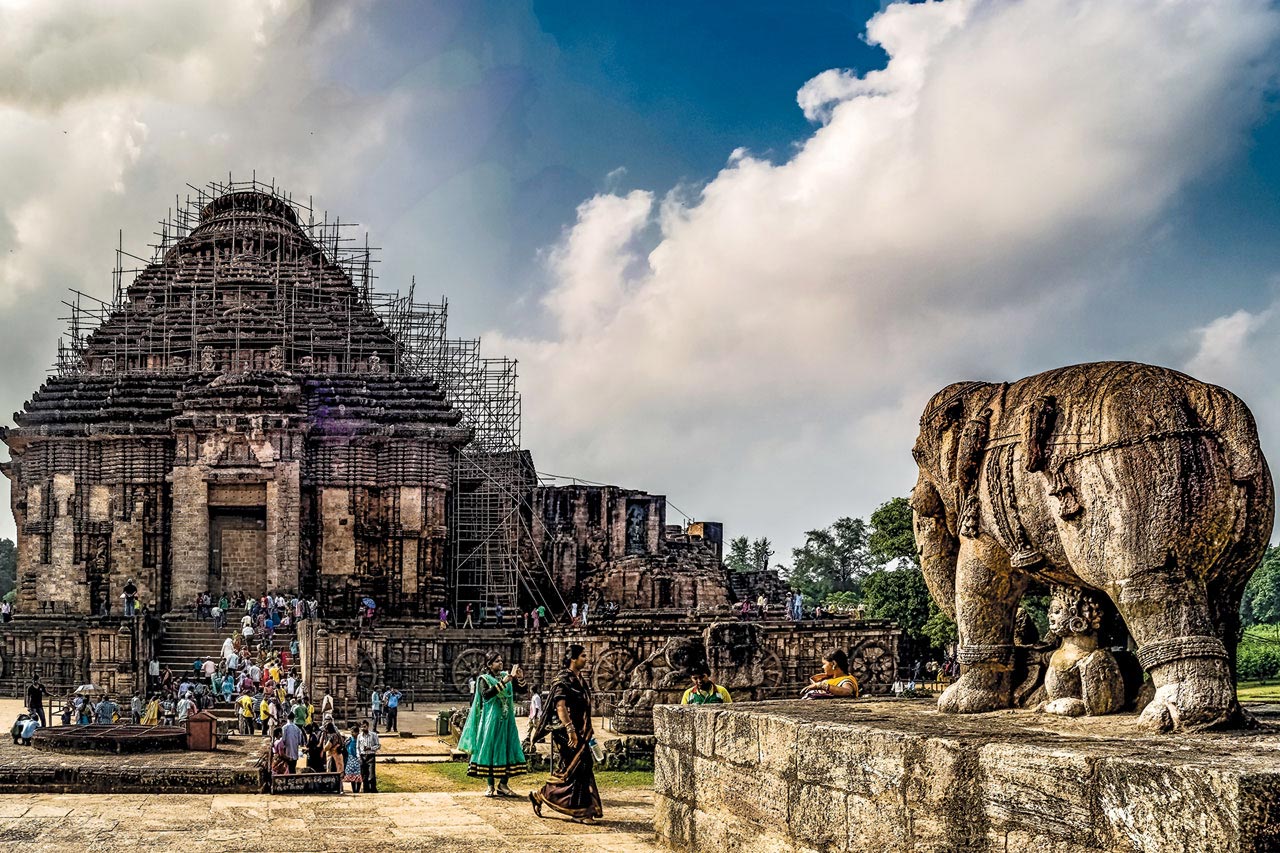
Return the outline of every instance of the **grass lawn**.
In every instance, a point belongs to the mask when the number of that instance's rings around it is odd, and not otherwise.
[[[1237,687],[1237,694],[1240,702],[1280,702],[1280,681],[1272,680],[1268,681],[1240,682]]]
[[[379,792],[484,791],[488,781],[466,776],[467,766],[465,762],[413,763],[394,764],[380,761],[377,770]],[[642,788],[651,789],[653,784],[653,773],[638,771],[598,771],[595,776],[602,791],[610,789]],[[513,777],[510,783],[519,791],[538,788],[548,780],[548,773],[542,772]]]

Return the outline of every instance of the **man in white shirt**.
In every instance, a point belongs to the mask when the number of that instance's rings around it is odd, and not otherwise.
[[[376,772],[376,755],[380,748],[380,739],[376,731],[371,731],[369,721],[363,721],[357,741],[357,752],[360,760],[362,780],[362,790],[369,793],[377,793]]]
[[[528,716],[532,725],[539,717],[541,713],[543,704],[543,699],[541,694],[537,685],[534,685],[531,691]]]
[[[179,700],[177,707],[177,722],[180,726],[186,723],[191,712],[195,711],[195,704],[188,693]]]

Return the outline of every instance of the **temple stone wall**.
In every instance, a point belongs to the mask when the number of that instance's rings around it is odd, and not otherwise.
[[[521,641],[511,631],[440,629],[430,624],[412,624],[401,621],[387,621],[371,632],[332,620],[304,620],[298,628],[303,677],[319,696],[328,691],[342,707],[344,700],[350,707],[344,710],[363,713],[368,695],[374,684],[391,686],[410,694],[415,701],[465,698],[467,679],[480,672],[485,654],[498,651],[509,665],[522,659]]]
[[[22,696],[33,674],[39,674],[51,695],[61,697],[83,684],[91,683],[126,696],[146,682],[146,662],[155,651],[158,622],[153,618],[140,619],[63,617],[51,618],[31,617],[9,623],[0,634],[0,695]]]

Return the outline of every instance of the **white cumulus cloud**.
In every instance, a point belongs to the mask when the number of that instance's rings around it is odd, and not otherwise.
[[[906,492],[913,481],[909,451],[920,406],[938,386],[962,378],[1014,378],[1027,367],[1044,368],[1033,351],[1047,340],[1063,342],[1094,294],[1161,223],[1183,190],[1240,150],[1265,101],[1280,22],[1276,9],[1261,0],[1125,2],[949,0],[888,7],[868,24],[866,38],[887,51],[887,67],[865,74],[838,69],[819,74],[799,91],[798,104],[817,126],[788,159],[774,162],[737,150],[717,176],[694,193],[683,187],[650,206],[650,191],[601,195],[582,203],[576,223],[549,257],[555,281],[545,300],[557,333],[494,343],[522,358],[527,439],[542,467],[668,492],[689,510],[728,521],[731,533],[765,533],[793,545],[802,530]]]

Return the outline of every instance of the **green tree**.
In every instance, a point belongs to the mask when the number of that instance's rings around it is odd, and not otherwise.
[[[949,645],[958,641],[958,629],[956,623],[936,606],[931,599],[930,606],[932,613],[921,629],[921,635],[928,640],[931,647],[935,649],[944,649]]]
[[[913,530],[912,511],[909,501],[903,497],[896,497],[878,507],[870,516],[870,531],[867,542],[867,548],[871,561],[878,565],[907,561],[915,565],[919,564]]]
[[[811,600],[822,601],[832,592],[856,591],[862,579],[871,568],[866,548],[868,529],[863,519],[843,517],[829,527],[806,532],[805,546],[793,550],[793,563],[788,580]]]
[[[763,571],[768,568],[770,559],[775,553],[772,549],[770,539],[762,537],[753,541],[750,548],[750,563],[752,571]]]
[[[736,572],[748,572],[752,570],[749,539],[745,536],[741,536],[731,539],[729,545],[729,553],[725,562],[730,570]]]
[[[1241,621],[1243,626],[1247,628],[1255,625],[1280,623],[1280,548],[1269,545],[1260,564],[1246,585],[1241,604]]]
[[[0,542],[0,597],[16,588],[16,544],[8,538],[2,538]]]
[[[866,577],[862,585],[863,601],[867,616],[875,618],[890,619],[898,623],[907,635],[917,642],[923,637],[922,629],[932,614],[930,607],[932,603],[921,571],[913,566],[896,569],[883,569],[875,571]]]
[[[956,640],[957,635],[955,623],[937,608],[929,593],[921,570],[912,563],[895,568],[877,570],[866,577],[862,584],[864,609],[869,617],[894,620],[902,629],[909,643],[907,654],[920,654],[932,647],[939,649]]]

